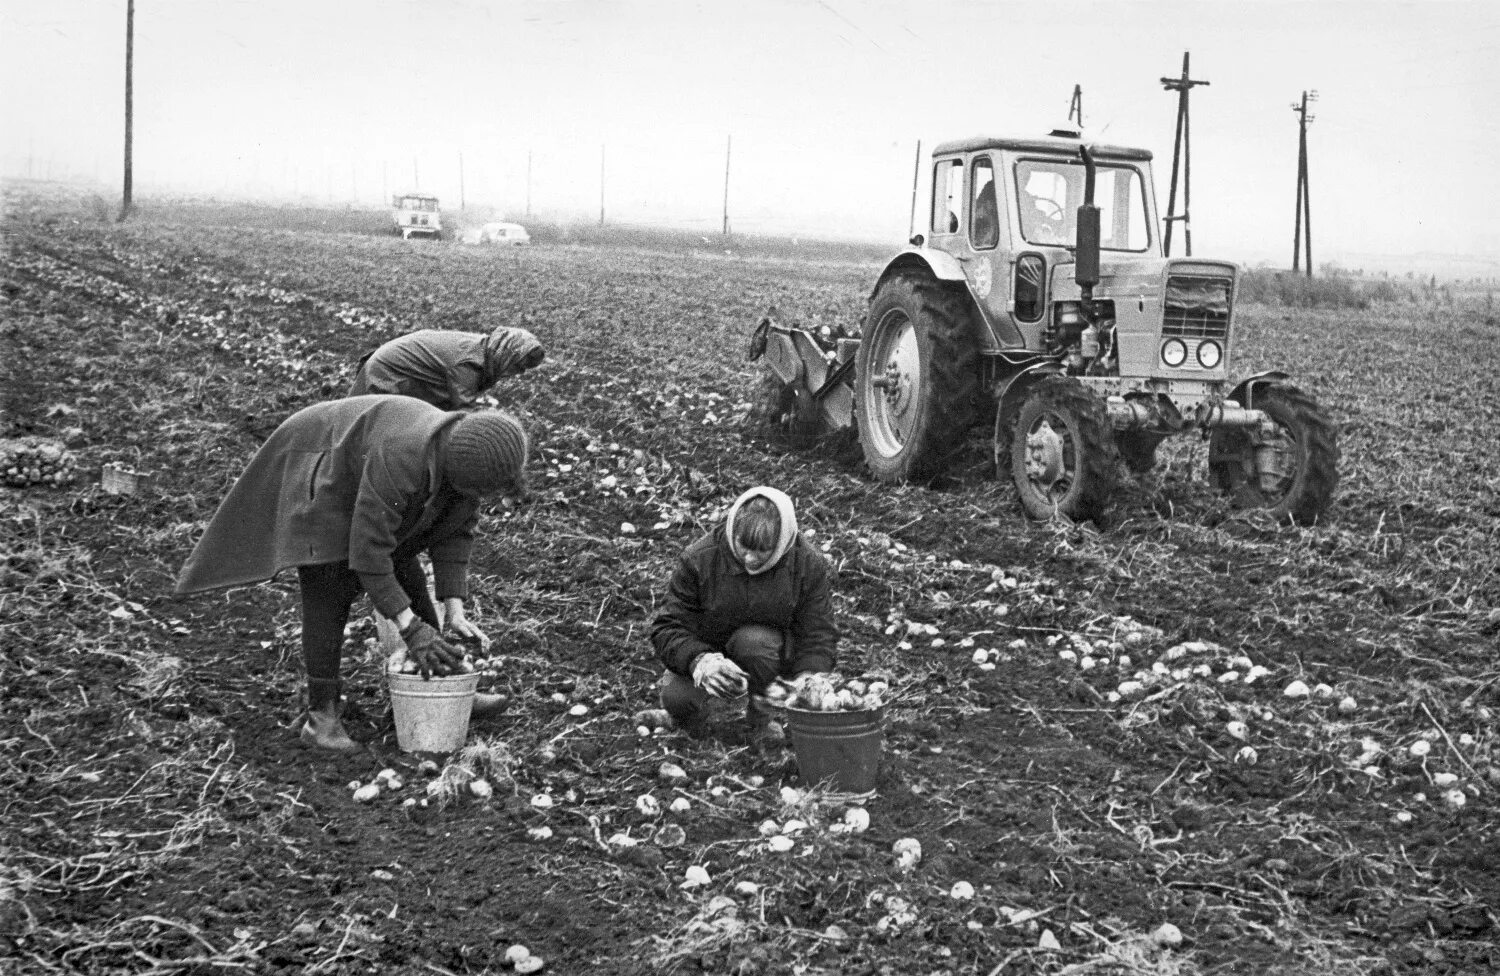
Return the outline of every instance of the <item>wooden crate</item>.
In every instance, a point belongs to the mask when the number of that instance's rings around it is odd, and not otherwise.
[[[115,494],[129,494],[144,493],[154,489],[155,477],[153,473],[142,472],[124,467],[120,462],[112,462],[102,466],[101,485],[105,492]]]

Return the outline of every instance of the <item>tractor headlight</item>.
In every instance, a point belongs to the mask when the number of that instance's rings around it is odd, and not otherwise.
[[[1222,363],[1223,353],[1222,349],[1216,341],[1206,340],[1199,344],[1197,351],[1197,360],[1204,369],[1214,369]]]
[[[1168,367],[1180,367],[1185,363],[1188,353],[1186,345],[1180,339],[1170,338],[1163,343],[1161,349],[1161,359]]]

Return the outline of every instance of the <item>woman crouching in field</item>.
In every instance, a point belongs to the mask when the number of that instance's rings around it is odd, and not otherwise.
[[[455,634],[488,644],[488,639],[464,616],[468,563],[482,495],[523,493],[528,442],[520,423],[504,412],[449,413],[407,396],[362,396],[308,406],[283,422],[257,452],[218,508],[181,572],[175,592],[183,594],[266,581],[285,568],[297,567],[300,586],[303,654],[308,680],[308,712],[298,735],[306,743],[334,750],[357,749],[339,717],[341,648],[351,605],[365,591],[378,611],[395,622],[422,676],[449,674],[461,664],[462,653],[438,634],[442,626],[417,554],[427,552],[433,565],[437,598],[443,602],[447,627]],[[480,716],[498,709],[499,697],[480,695],[473,712]]]
[[[791,498],[775,488],[757,487],[745,492],[733,503],[723,523],[684,549],[669,583],[663,606],[651,623],[650,637],[667,671],[661,683],[661,704],[676,724],[696,736],[705,728],[705,708],[710,698],[732,699],[749,692],[746,720],[753,740],[779,739],[781,731],[757,701],[776,678],[833,670],[839,634],[832,615],[828,561],[799,535]]]

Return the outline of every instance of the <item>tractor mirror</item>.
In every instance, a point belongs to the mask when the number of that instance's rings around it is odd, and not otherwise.
[[[1086,203],[1077,209],[1077,230],[1074,277],[1077,284],[1081,287],[1091,287],[1098,284],[1100,276],[1100,211],[1098,207]]]

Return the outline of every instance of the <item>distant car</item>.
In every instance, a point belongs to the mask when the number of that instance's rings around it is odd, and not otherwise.
[[[521,225],[509,222],[489,222],[480,227],[478,243],[491,243],[518,246],[528,245],[531,241],[528,231]]]

